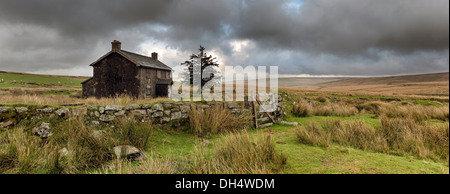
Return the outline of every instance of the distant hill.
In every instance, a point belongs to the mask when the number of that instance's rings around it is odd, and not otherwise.
[[[370,94],[393,95],[424,96],[429,97],[440,97],[449,98],[449,72],[444,73],[440,73],[416,75],[390,76],[386,77],[351,78],[346,78],[329,82],[306,85],[296,78],[289,78],[289,80],[284,80],[284,82],[289,84],[283,85],[280,82],[280,87],[287,87],[293,89],[300,89],[320,91],[335,92],[359,93]],[[325,81],[330,80],[329,78],[322,80]]]
[[[327,83],[327,86],[340,85],[338,86],[347,85],[365,85],[392,84],[409,83],[432,82],[449,82],[449,74],[449,72],[445,73],[425,74],[415,75],[391,76],[387,77],[380,77],[358,78],[353,78],[342,80],[337,81],[332,83]]]
[[[10,72],[0,71],[0,88],[11,87],[29,87],[33,88],[42,87],[81,87],[81,82],[89,78],[88,77],[78,76],[68,76],[48,75],[44,75],[24,73]]]

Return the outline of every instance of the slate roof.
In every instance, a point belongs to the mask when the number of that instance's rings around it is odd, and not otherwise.
[[[120,52],[135,62],[144,67],[159,69],[166,70],[172,70],[172,69],[163,63],[150,57],[145,56],[134,53],[128,51],[120,50]]]
[[[113,53],[117,53],[122,56],[126,58],[138,66],[146,68],[150,68],[171,71],[172,69],[171,68],[160,61],[147,56],[141,55],[127,51],[121,50],[119,51],[111,51],[106,54],[96,61],[91,64],[91,66],[93,66],[97,64],[97,63]]]

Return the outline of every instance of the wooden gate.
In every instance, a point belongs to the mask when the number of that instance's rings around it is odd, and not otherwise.
[[[251,102],[252,107],[253,119],[255,128],[259,129],[269,127],[278,122],[278,120],[282,120],[283,118],[283,111],[282,109],[281,111],[279,106],[272,112],[260,112],[261,104],[262,106],[265,102],[261,101],[258,95],[255,97],[255,101]],[[274,99],[272,96],[270,99]]]

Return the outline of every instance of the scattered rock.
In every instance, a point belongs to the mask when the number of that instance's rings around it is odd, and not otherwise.
[[[99,127],[100,126],[100,122],[98,121],[90,121],[89,124],[90,127]]]
[[[210,142],[209,140],[205,140],[199,144],[202,146],[207,146],[211,143]]]
[[[36,115],[38,116],[33,116],[31,117],[31,121],[36,121],[34,120],[42,119],[42,115]]]
[[[298,123],[296,122],[291,122],[281,121],[282,124],[292,126],[298,126]]]
[[[93,138],[98,139],[96,140],[101,140],[104,136],[105,135],[105,131],[103,130],[93,130],[91,134]]]
[[[64,107],[65,108],[57,109],[59,110],[55,111],[55,114],[61,117],[65,117],[69,115],[70,114],[70,110],[68,108]]]
[[[114,105],[108,105],[105,107],[105,111],[118,111],[122,110],[123,107],[122,106]]]
[[[7,113],[9,111],[10,107],[6,106],[0,106],[0,113]]]
[[[114,120],[115,118],[116,117],[112,115],[102,114],[99,119],[100,121],[105,122],[110,122]]]
[[[119,158],[126,158],[133,161],[140,160],[144,159],[144,154],[137,148],[132,146],[126,145],[122,146],[117,146],[113,148],[115,155]]]
[[[38,127],[33,128],[32,131],[33,134],[41,137],[41,139],[46,139],[51,136],[52,136],[52,132],[49,126],[51,124],[43,122],[45,123],[43,123]]]
[[[69,155],[69,150],[66,148],[61,148],[63,149],[59,150],[59,154],[61,157],[65,157]]]
[[[0,124],[0,128],[6,128],[14,124],[13,123],[12,121],[7,121],[5,122],[1,122]]]
[[[28,111],[28,108],[26,107],[17,107],[15,108],[16,112],[20,114]]]

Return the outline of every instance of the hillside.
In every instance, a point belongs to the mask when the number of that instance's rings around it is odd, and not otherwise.
[[[30,74],[26,73],[8,72],[0,71],[0,88],[15,87],[37,88],[40,87],[81,87],[81,82],[87,79],[87,77],[77,76],[68,76],[46,75]]]
[[[287,87],[291,89],[301,89],[328,92],[335,92],[358,93],[382,95],[405,95],[410,96],[441,97],[448,98],[449,94],[449,72],[445,73],[426,74],[418,75],[408,75],[400,76],[380,77],[358,78],[347,78],[331,82],[307,85],[306,86],[301,83],[295,84],[295,78],[291,78],[292,82],[290,82],[289,86],[284,86],[280,84],[280,87]]]

